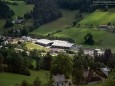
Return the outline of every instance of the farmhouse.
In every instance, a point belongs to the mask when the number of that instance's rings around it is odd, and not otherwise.
[[[100,25],[99,28],[101,30],[107,30],[108,29],[108,25]]]
[[[21,24],[24,20],[23,19],[19,19],[17,18],[11,22],[14,24]]]
[[[98,53],[96,54],[99,55],[105,54],[103,53],[105,52],[100,49],[93,49],[87,48],[83,50],[85,55],[95,56],[94,55],[94,53]]]
[[[83,50],[85,55],[88,55],[93,56],[94,54],[94,49],[86,48],[84,49]]]
[[[44,39],[40,39],[36,41],[35,44],[38,44],[45,47],[48,46],[50,46],[54,43],[50,40]]]
[[[75,46],[75,45],[66,41],[56,40],[50,40],[44,39],[40,39],[36,41],[35,44],[38,44],[45,47],[50,46],[52,48],[57,48],[66,49],[70,49],[77,46]]]
[[[64,75],[55,75],[57,76],[53,76],[54,86],[65,86],[65,79]]]
[[[89,67],[87,71],[86,69],[83,73],[83,76],[85,80],[86,83],[89,84],[97,83],[103,81],[107,78],[110,71],[110,69],[106,68],[100,68],[95,70],[91,70]]]
[[[101,68],[97,69],[97,71],[95,72],[99,73],[97,74],[104,78],[107,78],[110,72],[110,69],[106,67],[105,68]]]
[[[100,55],[105,54],[103,53],[105,52],[100,49],[96,49],[93,51],[97,53],[97,55]]]
[[[22,36],[22,40],[29,41],[33,40],[29,37],[23,36]]]
[[[54,40],[52,46],[50,47],[55,48],[59,48],[70,49],[75,46],[74,45],[74,44],[64,41],[56,40]]]

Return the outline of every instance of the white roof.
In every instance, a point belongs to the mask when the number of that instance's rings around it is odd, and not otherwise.
[[[107,68],[103,68],[104,71],[109,71],[111,70]]]
[[[96,51],[100,51],[102,49],[95,49]]]
[[[65,41],[55,40],[54,39],[52,46],[56,46],[65,47],[73,47],[71,46],[75,44],[73,44]]]
[[[74,44],[67,42],[67,41],[55,40],[42,39],[38,39],[37,42],[39,43],[46,44],[53,43],[52,46],[67,47],[72,47]]]
[[[108,74],[110,70],[111,69],[105,68],[100,68],[101,71],[107,76],[108,76]]]
[[[44,39],[40,39],[36,41],[43,44],[48,44],[53,42],[50,40]]]
[[[22,36],[22,39],[25,40],[30,40],[32,38],[30,37]]]

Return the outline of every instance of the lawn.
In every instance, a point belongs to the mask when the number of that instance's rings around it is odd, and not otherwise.
[[[75,20],[75,15],[79,12],[77,11],[63,10],[62,9],[63,16],[60,18],[54,21],[41,26],[41,27],[37,29],[30,33],[31,34],[45,35],[47,35],[47,34],[57,30],[67,28],[65,27],[71,26],[74,20]]]
[[[115,23],[115,9],[111,9],[106,12],[100,11],[101,10],[96,10],[95,12],[85,15],[84,19],[80,21],[81,26],[82,25],[89,24],[98,25],[96,24],[101,25],[106,24],[110,23],[108,22]]]
[[[26,76],[18,74],[8,73],[0,73],[0,86],[14,86],[15,84],[19,84],[23,81],[21,80],[25,80],[29,82],[28,83],[32,84],[33,80],[38,76],[40,78],[42,86],[48,86],[46,84],[48,83],[49,79],[48,80],[49,76],[49,72],[47,71],[41,70],[39,71],[31,71],[31,76]]]
[[[76,44],[80,44],[78,45],[83,44],[84,39],[84,35],[85,37],[86,33],[91,32],[93,34],[95,42],[96,41],[97,42],[102,41],[101,44],[98,44],[98,43],[93,46],[85,46],[88,47],[93,47],[97,48],[95,47],[100,48],[113,48],[111,49],[115,50],[115,33],[113,33],[105,31],[100,30],[100,31],[96,29],[83,28],[79,28],[73,27],[74,28],[67,29],[62,31],[62,32],[55,34],[55,36],[61,37],[65,37],[70,38],[74,40],[75,40]]]
[[[12,10],[14,11],[15,15],[12,17],[17,18],[15,17],[19,16],[23,17],[25,13],[29,12],[33,10],[34,5],[29,5],[25,3],[23,2],[25,1],[17,1],[18,3],[18,5],[9,5]]]
[[[36,44],[30,43],[32,42],[27,42],[26,45],[27,49],[32,50],[32,49],[43,50],[47,52],[51,49],[49,49],[44,47]]]

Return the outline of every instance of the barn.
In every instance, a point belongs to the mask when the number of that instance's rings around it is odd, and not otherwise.
[[[38,44],[45,47],[50,46],[54,43],[50,40],[44,39],[40,39],[36,41],[35,44]]]
[[[52,46],[50,47],[55,48],[60,48],[69,49],[73,47],[75,45],[66,41],[54,40]]]

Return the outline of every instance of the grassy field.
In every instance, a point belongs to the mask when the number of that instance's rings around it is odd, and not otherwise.
[[[23,81],[21,80],[25,80],[29,82],[28,83],[32,84],[33,80],[38,76],[40,78],[42,86],[47,86],[46,83],[47,85],[49,78],[48,80],[49,74],[49,72],[42,70],[38,71],[31,71],[31,76],[26,76],[17,74],[7,73],[0,73],[0,86],[14,86],[15,84],[19,84]]]
[[[28,5],[22,1],[17,1],[18,3],[18,5],[9,5],[10,7],[14,12],[15,13],[14,17],[15,19],[18,15],[19,16],[23,17],[25,13],[29,12],[33,10],[33,6],[35,5]]]
[[[70,38],[74,40],[75,40],[76,44],[82,44],[84,40],[84,36],[85,36],[87,32],[91,32],[94,36],[94,38],[96,41],[97,42],[102,41],[101,44],[97,44],[93,46],[86,46],[85,44],[85,47],[89,47],[106,48],[113,48],[111,49],[115,50],[115,33],[111,33],[106,31],[100,31],[96,30],[93,28],[94,29],[84,28],[78,28],[74,27],[69,29],[63,29],[64,28],[72,25],[73,22],[76,14],[79,12],[75,11],[67,11],[63,10],[62,13],[63,11],[63,17],[56,20],[47,24],[43,25],[39,28],[35,30],[32,32],[31,33],[31,34],[46,35],[49,33],[53,32],[57,30],[62,29],[62,31],[62,32],[56,34],[53,36],[64,37]],[[92,13],[88,13],[84,14],[84,18],[80,21],[81,27],[85,25],[86,23],[89,24],[97,25],[108,24],[109,22],[114,23],[115,23],[115,9],[110,9],[106,12],[104,12],[100,10],[96,10],[96,11]]]
[[[63,15],[64,16],[54,21],[41,26],[41,27],[37,29],[30,33],[31,34],[46,35],[49,33],[53,32],[57,30],[62,29],[66,27],[71,26],[73,22],[75,19],[75,15],[78,14],[78,11],[74,11],[62,10]],[[110,9],[106,12],[104,12],[100,10],[96,10],[95,12],[91,13],[83,13],[84,18],[80,21],[80,23],[83,27],[85,24],[92,24],[96,26],[98,25],[96,24],[100,25],[104,24],[108,24],[109,22],[114,23],[115,23],[115,9]]]
[[[71,26],[74,20],[75,20],[75,16],[77,13],[77,11],[76,11],[62,10],[63,16],[60,18],[54,21],[47,24],[43,25],[39,28],[30,33],[31,34],[45,35],[47,35],[47,34],[57,30],[67,28],[65,27]]]
[[[30,43],[32,42],[27,42],[26,45],[27,49],[32,50],[32,49],[43,50],[47,52],[51,49],[49,49],[44,47],[36,44]]]
[[[85,15],[84,19],[80,21],[81,26],[82,25],[89,24],[98,25],[96,24],[101,25],[105,24],[103,25],[105,25],[109,23],[109,22],[114,23],[115,23],[115,9],[111,9],[106,12],[100,11],[101,10],[96,10],[95,12]]]
[[[113,48],[111,49],[115,50],[115,33],[113,33],[105,31],[100,30],[100,31],[96,29],[83,28],[79,28],[73,27],[75,28],[71,28],[67,30],[64,30],[61,32],[54,35],[60,37],[65,37],[70,38],[75,40],[76,44],[80,44],[78,45],[83,44],[84,39],[84,35],[85,37],[86,33],[91,32],[93,34],[95,42],[96,41],[97,42],[102,41],[101,44],[96,43],[96,45],[92,46],[87,46],[85,47],[90,47],[105,48]]]

